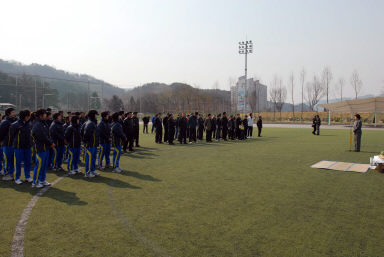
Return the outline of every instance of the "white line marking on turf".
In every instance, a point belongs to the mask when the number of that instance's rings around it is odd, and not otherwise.
[[[111,203],[116,215],[124,226],[124,228],[139,240],[143,246],[152,251],[155,253],[155,256],[159,256],[172,257],[166,253],[163,249],[155,243],[146,237],[138,230],[133,225],[121,211],[118,206],[117,206],[112,192],[110,187],[108,187],[108,192],[110,200],[110,204]]]
[[[12,244],[11,256],[14,257],[23,257],[24,255],[24,241],[25,231],[28,220],[33,208],[41,196],[53,186],[64,178],[65,177],[59,177],[53,182],[52,183],[50,187],[45,187],[42,189],[33,197],[25,208],[16,227]]]

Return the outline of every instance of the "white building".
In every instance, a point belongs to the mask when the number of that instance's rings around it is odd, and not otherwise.
[[[248,113],[250,112],[257,113],[266,111],[267,105],[267,86],[260,83],[259,80],[254,80],[253,78],[247,79],[247,85],[245,82],[245,76],[240,76],[235,86],[231,87],[231,100],[232,112],[244,112]]]

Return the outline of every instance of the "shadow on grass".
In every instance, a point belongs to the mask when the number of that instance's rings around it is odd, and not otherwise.
[[[143,180],[156,182],[160,182],[161,180],[151,176],[152,175],[148,175],[142,174],[138,172],[130,171],[126,171],[124,170],[120,175],[135,177],[135,178]]]
[[[51,199],[65,203],[68,205],[87,205],[88,203],[84,201],[80,200],[80,199],[76,194],[76,193],[63,190],[55,187],[51,187],[46,193],[41,196],[42,197],[51,198]],[[18,192],[27,193],[28,193],[33,196],[37,194],[40,190],[40,189],[35,188],[31,188],[31,184],[26,182],[20,185],[17,185],[10,181],[1,181],[0,186],[0,188],[11,188]]]
[[[79,174],[77,174],[73,176],[68,176],[68,178],[76,180],[84,180],[85,182],[92,183],[103,183],[112,187],[123,188],[137,189],[141,189],[141,187],[139,187],[135,186],[123,181],[111,178],[106,177],[101,175],[93,178],[84,178],[84,176]]]

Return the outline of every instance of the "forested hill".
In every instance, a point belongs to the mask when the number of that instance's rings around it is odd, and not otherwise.
[[[0,72],[7,73],[11,76],[26,74],[29,75],[35,75],[43,77],[46,77],[45,81],[49,84],[52,89],[56,89],[61,94],[68,91],[69,88],[72,92],[72,86],[77,85],[76,91],[84,91],[88,90],[88,81],[92,91],[101,92],[100,85],[104,84],[103,91],[104,89],[104,97],[108,98],[114,95],[119,95],[125,92],[120,88],[114,86],[101,80],[85,74],[81,74],[73,73],[62,70],[57,69],[51,66],[33,63],[29,65],[25,65],[21,63],[14,61],[7,61],[0,59]],[[75,82],[77,81],[82,81],[79,83]],[[53,79],[47,79],[49,78],[55,78]]]

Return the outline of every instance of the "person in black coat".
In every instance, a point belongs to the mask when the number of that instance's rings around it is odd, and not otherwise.
[[[198,113],[196,111],[194,114],[193,112],[189,118],[188,124],[189,126],[189,141],[190,143],[195,142],[196,144],[196,128],[198,123],[197,118]]]
[[[79,116],[72,116],[71,119],[71,123],[65,130],[65,134],[64,134],[67,144],[68,153],[67,170],[69,175],[73,175],[77,173],[80,173],[78,166],[79,161],[80,159],[81,145],[81,138],[80,129]]]
[[[112,132],[112,144],[114,149],[113,154],[113,172],[119,173],[123,172],[122,171],[119,166],[119,162],[122,148],[121,147],[124,141],[128,140],[127,139],[123,131],[122,124],[118,121],[120,121],[121,117],[119,113],[114,113],[112,116],[113,122],[111,130]]]
[[[12,145],[13,143],[13,139],[10,133],[10,125],[16,121],[15,115],[16,116],[15,110],[12,108],[8,108],[5,112],[5,116],[3,119],[0,124],[0,142],[2,146],[4,158],[4,175],[3,180],[13,180],[14,166],[14,153]]]
[[[216,139],[216,133],[217,123],[218,117],[217,119],[215,115],[213,115],[211,120],[212,124],[212,137]]]
[[[168,140],[169,135],[168,132],[168,123],[169,113],[167,113],[167,114],[164,118],[162,122],[163,122],[164,130],[164,142],[167,142]]]
[[[161,113],[159,113],[156,115],[155,122],[155,127],[156,131],[155,142],[161,144],[162,144],[162,124]]]
[[[198,123],[198,140],[203,140],[204,126],[204,120],[201,114],[199,114]]]
[[[168,131],[169,135],[171,135],[168,140],[169,145],[174,145],[173,140],[174,140],[174,136],[173,135],[175,134],[176,126],[176,122],[173,116],[173,114],[171,114],[169,115],[168,124]]]
[[[239,139],[241,139],[241,134],[240,125],[242,124],[242,120],[241,119],[240,114],[237,114],[236,120],[235,121],[235,125],[236,137]]]
[[[133,123],[132,112],[128,112],[126,117],[123,122],[123,132],[124,132],[127,139],[123,144],[123,149],[125,153],[127,149],[127,146],[130,152],[131,152],[135,151],[133,150],[134,132],[134,127]]]
[[[187,125],[187,121],[185,113],[182,113],[181,117],[179,121],[179,137],[178,139],[180,143],[181,145],[182,143],[187,144],[186,139]]]
[[[135,112],[133,114],[133,135],[135,146],[136,147],[140,147],[139,142],[139,121],[138,114],[139,113]]]
[[[33,181],[30,175],[32,150],[31,152],[32,143],[31,130],[31,126],[29,123],[30,116],[31,114],[29,110],[24,110],[19,112],[19,120],[13,123],[10,127],[10,132],[13,136],[13,146],[15,162],[15,184],[20,184],[24,183],[20,179],[21,173],[22,163],[24,163],[24,174],[26,182],[31,182]]]
[[[55,113],[53,116],[53,121],[50,127],[50,135],[55,144],[55,146],[53,149],[54,154],[51,158],[50,163],[52,163],[52,167],[56,170],[61,171],[63,171],[62,166],[61,168],[64,152],[65,147],[64,127],[62,121],[62,115],[59,113]]]
[[[109,168],[110,166],[110,161],[111,141],[112,141],[111,134],[111,125],[109,121],[109,112],[106,111],[101,113],[102,120],[100,122],[97,127],[99,131],[100,141],[100,145],[98,159],[98,168],[102,170],[103,169],[104,169],[103,165],[103,161],[105,157],[105,168]]]
[[[258,133],[258,137],[261,137],[262,127],[263,127],[262,116],[259,116],[257,123]]]
[[[98,113],[96,110],[90,110],[88,113],[88,120],[85,124],[84,133],[84,140],[86,148],[85,171],[85,177],[87,178],[91,178],[99,175],[99,174],[96,170],[97,149],[99,145],[99,136],[97,126],[97,120],[96,115],[97,117]]]
[[[148,134],[148,128],[149,120],[150,120],[148,116],[146,116],[142,118],[143,124],[143,135],[144,133]]]
[[[223,140],[226,141],[227,141],[228,129],[228,119],[226,115],[226,112],[223,112],[223,116],[221,120],[222,136]]]

